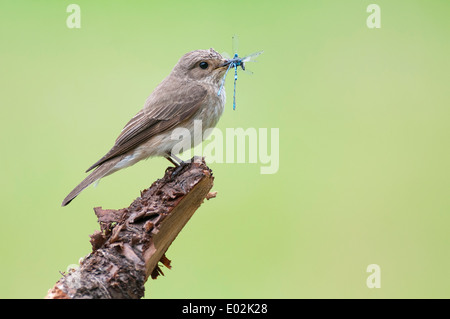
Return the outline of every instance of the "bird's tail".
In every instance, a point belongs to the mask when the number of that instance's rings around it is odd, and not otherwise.
[[[77,186],[70,192],[62,202],[62,206],[66,206],[82,191],[91,184],[112,172],[114,168],[118,161],[113,159],[100,165]]]

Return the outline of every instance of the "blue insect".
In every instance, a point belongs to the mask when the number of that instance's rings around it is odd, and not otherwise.
[[[233,49],[234,55],[232,59],[228,59],[224,66],[228,64],[228,67],[223,78],[221,85],[217,94],[220,95],[222,89],[228,72],[231,68],[235,68],[234,84],[233,105],[233,111],[236,107],[236,93],[237,71],[240,66],[242,70],[248,73],[252,74],[251,71],[245,69],[245,63],[255,61],[254,59],[258,56],[264,52],[260,51],[241,58],[237,53],[238,45],[238,38],[235,34],[232,39]]]

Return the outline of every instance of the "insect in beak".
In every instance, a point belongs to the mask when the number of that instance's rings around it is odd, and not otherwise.
[[[234,81],[233,104],[233,110],[235,110],[236,104],[236,93],[237,71],[239,66],[245,72],[245,67],[244,63],[251,61],[262,53],[263,51],[256,52],[250,55],[243,57],[239,57],[237,50],[237,36],[233,36],[233,48],[235,52],[233,58],[225,60],[226,61],[217,68],[227,68],[225,73],[220,87],[218,91],[218,95],[220,95],[228,72],[231,68],[235,69]]]

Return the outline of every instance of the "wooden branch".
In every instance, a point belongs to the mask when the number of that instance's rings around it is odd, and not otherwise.
[[[213,185],[212,171],[208,168],[202,158],[194,157],[189,164],[185,165],[177,175],[173,176],[174,167],[166,169],[165,176],[153,183],[151,187],[141,192],[141,196],[136,199],[129,207],[118,210],[105,210],[100,207],[93,208],[100,224],[100,230],[91,235],[92,252],[81,261],[79,269],[68,271],[48,292],[46,298],[51,299],[107,298],[136,299],[144,296],[144,284],[150,275],[154,280],[159,274],[163,274],[159,266],[158,261],[170,269],[170,260],[165,257],[165,253],[178,234],[204,200],[215,197],[216,193],[209,193]]]

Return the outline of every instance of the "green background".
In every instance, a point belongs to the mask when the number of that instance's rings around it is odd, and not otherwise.
[[[0,122],[1,175],[0,298],[43,298],[65,270],[91,251],[88,235],[99,229],[92,207],[124,208],[157,178],[161,177],[169,163],[164,159],[150,159],[102,180],[97,188],[89,187],[66,208],[59,207],[63,198],[85,175],[84,170],[107,152],[127,121],[139,110],[152,90],[169,72],[183,54],[192,50],[213,48],[231,53],[231,35],[239,34],[241,55],[264,49],[264,54],[250,67],[254,75],[240,74],[237,89],[237,111],[232,110],[232,75],[227,80],[228,103],[218,128],[280,128],[280,168],[276,175],[260,175],[260,164],[211,164],[216,179],[213,190],[218,191],[218,197],[203,204],[167,252],[174,268],[146,285],[146,298],[450,298],[449,216],[450,62],[450,1],[436,1],[174,1],[77,1],[81,8],[81,30],[66,27],[68,1],[1,1],[0,10]],[[368,29],[366,8],[371,2],[381,6],[381,29]],[[381,266],[381,289],[368,289],[366,267],[373,263]]]

